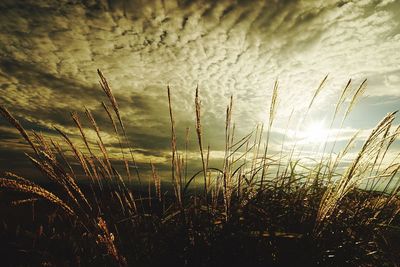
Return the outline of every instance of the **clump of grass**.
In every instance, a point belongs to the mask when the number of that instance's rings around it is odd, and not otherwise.
[[[225,127],[225,151],[222,167],[210,166],[210,147],[204,147],[200,95],[197,87],[194,102],[196,117],[194,124],[201,160],[201,170],[188,178],[188,156],[189,128],[186,129],[184,154],[179,151],[172,105],[171,88],[167,87],[168,104],[171,127],[171,178],[166,179],[158,174],[155,163],[150,162],[151,174],[147,189],[143,189],[138,169],[118,104],[110,85],[102,73],[98,71],[101,86],[111,107],[101,102],[118,143],[125,174],[118,171],[117,161],[110,159],[110,149],[102,138],[102,133],[91,111],[85,108],[86,122],[96,135],[90,139],[84,123],[77,112],[70,113],[83,143],[82,150],[62,129],[54,128],[60,137],[58,141],[34,132],[28,133],[6,108],[0,106],[1,115],[20,132],[33,151],[27,157],[49,182],[41,185],[12,173],[6,173],[7,178],[0,178],[0,189],[22,193],[10,202],[14,206],[33,202],[39,208],[42,200],[47,200],[51,207],[63,220],[52,220],[40,225],[40,235],[35,235],[35,242],[53,245],[40,248],[47,250],[38,258],[38,264],[56,262],[50,255],[52,250],[69,243],[72,258],[66,258],[62,264],[80,265],[153,266],[173,264],[179,266],[196,265],[201,266],[212,265],[291,266],[296,265],[369,266],[378,264],[393,265],[400,264],[395,254],[400,252],[397,246],[386,247],[392,235],[399,234],[400,182],[397,175],[400,167],[397,157],[389,166],[383,163],[389,149],[400,133],[400,126],[392,130],[396,112],[390,113],[375,127],[351,163],[341,173],[339,166],[343,158],[351,149],[357,137],[353,137],[338,155],[333,153],[336,140],[329,153],[324,153],[328,146],[325,142],[322,156],[316,155],[313,165],[304,163],[296,142],[289,152],[284,151],[284,139],[281,152],[273,154],[269,146],[273,124],[278,108],[278,81],[274,85],[266,131],[265,145],[263,139],[264,125],[259,125],[251,132],[243,137],[236,137],[233,119],[233,97],[227,105]],[[351,94],[351,79],[346,85],[337,102],[330,126],[332,128],[344,104],[349,103],[342,116],[341,127],[365,89],[366,80]],[[301,121],[305,122],[313,104],[329,79],[326,75],[316,90]],[[135,188],[125,182],[131,180],[131,167],[135,170],[139,186]],[[77,182],[80,172],[88,179],[88,184]],[[162,185],[162,181],[172,181],[173,194],[168,193],[170,186]],[[198,175],[202,176],[201,188],[197,188],[194,182]],[[383,184],[383,190],[376,192],[377,183]],[[299,157],[294,156],[297,149]],[[45,214],[36,214],[35,218]]]

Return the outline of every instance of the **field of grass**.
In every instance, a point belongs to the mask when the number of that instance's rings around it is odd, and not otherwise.
[[[103,142],[101,130],[90,110],[85,110],[85,121],[76,113],[72,113],[72,118],[80,134],[84,148],[80,148],[61,129],[56,129],[60,136],[59,142],[34,131],[27,131],[4,106],[0,106],[0,113],[20,134],[32,149],[27,157],[49,182],[38,182],[6,171],[0,179],[0,235],[2,246],[0,256],[5,266],[396,266],[400,265],[400,181],[398,174],[400,164],[396,157],[389,165],[384,158],[400,133],[400,129],[393,126],[396,113],[388,113],[370,133],[352,160],[342,169],[342,161],[353,146],[357,136],[352,137],[339,154],[325,145],[323,156],[316,155],[313,164],[303,164],[296,143],[289,152],[271,153],[269,143],[275,117],[279,90],[276,82],[272,95],[268,123],[243,137],[235,137],[235,126],[232,120],[233,99],[226,109],[225,140],[225,154],[222,166],[210,166],[210,149],[204,146],[200,99],[197,89],[195,97],[196,122],[195,126],[202,169],[191,177],[186,177],[187,159],[184,149],[178,150],[172,100],[169,87],[168,95],[171,129],[171,171],[169,177],[161,177],[151,162],[152,176],[149,182],[140,175],[117,102],[105,77],[99,70],[100,84],[110,103],[102,103],[120,145],[123,171],[115,166],[115,160],[110,159],[107,144]],[[350,80],[338,98],[330,128],[337,121],[343,123],[367,85],[365,81],[351,91]],[[308,112],[324,86],[324,78],[311,100],[302,120],[307,121]],[[89,140],[83,121],[96,132],[96,140]],[[83,173],[88,183],[78,181],[78,173]]]

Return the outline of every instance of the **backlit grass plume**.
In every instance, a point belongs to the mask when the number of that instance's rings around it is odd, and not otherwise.
[[[170,172],[167,176],[154,161],[145,162],[150,174],[147,178],[140,172],[117,99],[103,73],[99,70],[100,85],[108,101],[100,103],[108,122],[99,124],[91,110],[82,106],[82,111],[72,111],[71,118],[76,128],[74,139],[62,127],[55,127],[52,136],[25,130],[19,121],[4,106],[0,106],[0,113],[28,144],[31,150],[25,154],[46,182],[34,181],[7,171],[0,180],[0,188],[5,197],[2,202],[15,212],[31,204],[33,216],[18,222],[18,229],[4,217],[1,233],[19,233],[10,243],[15,244],[26,239],[31,240],[34,247],[28,248],[39,256],[29,259],[32,265],[117,266],[158,266],[162,265],[191,266],[389,266],[399,266],[399,246],[393,237],[400,236],[400,200],[399,157],[387,158],[400,133],[400,126],[395,126],[396,112],[387,114],[366,137],[358,152],[355,148],[361,138],[359,133],[354,134],[339,152],[335,153],[339,135],[326,137],[321,151],[306,156],[295,132],[294,142],[286,144],[292,112],[277,152],[270,141],[279,142],[274,136],[274,124],[279,108],[279,82],[275,82],[270,103],[266,113],[267,125],[258,125],[248,134],[239,137],[233,113],[234,101],[230,97],[225,114],[225,124],[219,129],[205,129],[203,114],[207,107],[201,105],[199,87],[195,90],[193,123],[198,147],[200,169],[190,176],[190,164],[194,161],[189,152],[190,130],[186,128],[183,149],[179,144],[173,109],[173,90],[167,86],[167,100],[171,130]],[[366,79],[353,91],[350,79],[340,94],[334,108],[329,129],[338,124],[342,126],[366,88]],[[213,148],[205,145],[205,130],[224,131],[224,147],[222,163],[218,166],[211,160]],[[309,113],[328,81],[327,75],[318,86],[300,119],[300,124],[307,122]],[[106,141],[104,129],[112,129],[110,134],[117,144],[117,154]],[[14,258],[16,266],[24,256]],[[24,228],[25,237],[20,237],[20,228]],[[62,258],[59,249],[69,256]],[[132,179],[132,168],[138,179]]]

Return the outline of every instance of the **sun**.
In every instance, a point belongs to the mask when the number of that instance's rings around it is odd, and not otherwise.
[[[325,127],[324,122],[325,121],[316,121],[318,122],[313,122],[305,126],[304,130],[302,131],[301,138],[304,143],[313,144],[322,143],[326,141],[328,137],[329,132],[327,128]]]

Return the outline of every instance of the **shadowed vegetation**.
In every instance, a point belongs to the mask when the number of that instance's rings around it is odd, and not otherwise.
[[[39,183],[6,171],[0,179],[2,213],[18,213],[21,219],[2,217],[1,235],[4,248],[2,257],[8,265],[85,266],[162,266],[325,266],[397,266],[400,262],[398,256],[400,249],[399,243],[400,181],[397,176],[400,166],[397,156],[391,163],[386,163],[387,152],[400,133],[400,128],[392,126],[397,112],[388,113],[370,133],[356,155],[342,167],[343,160],[354,145],[357,135],[353,136],[339,153],[334,153],[336,139],[330,148],[325,141],[322,154],[316,153],[312,164],[302,161],[302,150],[296,141],[289,151],[284,150],[284,139],[281,151],[272,151],[269,145],[279,98],[278,82],[275,83],[271,100],[265,139],[263,126],[258,126],[246,136],[236,137],[232,114],[234,104],[232,97],[226,109],[225,138],[225,151],[222,166],[210,166],[210,147],[204,146],[199,89],[195,93],[195,133],[197,137],[201,170],[188,178],[188,128],[184,148],[178,151],[171,91],[167,87],[171,134],[171,176],[161,178],[154,164],[150,161],[151,177],[144,177],[140,175],[117,102],[105,77],[98,71],[101,86],[109,101],[101,103],[119,143],[122,168],[116,166],[116,161],[110,158],[107,144],[103,142],[101,129],[91,111],[84,107],[84,120],[75,112],[70,114],[80,136],[83,146],[76,145],[63,130],[56,128],[60,138],[56,140],[33,131],[26,131],[5,107],[0,106],[1,115],[16,128],[32,149],[27,157],[49,182]],[[330,126],[339,121],[341,126],[367,86],[365,80],[352,92],[349,80],[337,102]],[[302,119],[306,123],[311,107],[326,83],[326,76],[317,89]],[[96,134],[89,137],[83,123],[87,123]],[[86,179],[77,178],[83,175]]]

